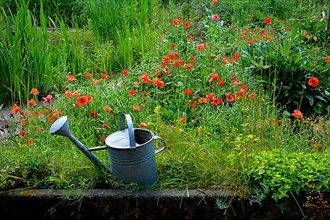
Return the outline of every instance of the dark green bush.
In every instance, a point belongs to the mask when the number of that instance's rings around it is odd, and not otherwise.
[[[329,111],[328,107],[330,99],[330,79],[329,77],[330,65],[325,61],[326,53],[319,48],[318,51],[312,50],[300,42],[300,36],[295,36],[295,38],[286,38],[280,36],[281,40],[260,42],[248,45],[243,49],[244,53],[241,61],[247,66],[246,70],[252,74],[272,95],[276,100],[276,104],[281,110],[285,110],[290,113],[297,109],[301,110],[305,116],[316,115],[326,115]],[[309,77],[316,77],[319,81],[319,85],[313,87],[308,84]]]

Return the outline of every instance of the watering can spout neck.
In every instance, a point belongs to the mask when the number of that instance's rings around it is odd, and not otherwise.
[[[67,116],[62,116],[62,117],[55,121],[52,125],[50,129],[50,133],[53,135],[58,135],[66,137],[78,147],[85,155],[86,156],[99,168],[106,171],[108,173],[110,173],[110,171],[95,155],[91,153],[87,147],[85,146],[71,134],[69,127]]]

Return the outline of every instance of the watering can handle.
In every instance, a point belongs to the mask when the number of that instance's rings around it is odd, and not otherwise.
[[[127,122],[128,128],[128,137],[129,135],[130,148],[131,148],[135,149],[136,147],[135,137],[134,133],[134,129],[131,116],[128,114],[123,114],[121,115],[120,126],[120,130],[125,130],[125,121]]]
[[[159,139],[163,142],[163,146],[158,149],[155,150],[155,154],[157,154],[164,150],[166,148],[166,144],[164,140],[160,137],[156,135],[154,136],[154,140]]]

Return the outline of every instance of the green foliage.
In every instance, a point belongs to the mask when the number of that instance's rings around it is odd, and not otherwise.
[[[292,112],[296,109],[300,109],[306,116],[315,115],[327,115],[330,98],[330,94],[329,90],[330,80],[328,74],[330,70],[330,65],[324,60],[327,55],[327,51],[317,47],[312,50],[301,43],[305,37],[298,33],[290,37],[290,33],[280,33],[276,36],[271,36],[279,40],[258,42],[253,44],[247,45],[243,48],[244,54],[241,62],[246,66],[246,71],[250,72],[268,91],[274,98],[278,106],[288,112]],[[309,84],[308,82],[311,77],[315,77],[319,80],[320,84],[315,86]]]
[[[26,4],[20,7],[15,17],[4,13],[5,31],[1,33],[1,69],[4,76],[0,80],[7,88],[2,89],[5,98],[18,91],[25,91],[13,96],[13,102],[19,99],[33,101],[43,97],[44,104],[30,104],[12,115],[1,116],[0,133],[8,138],[0,140],[0,168],[0,190],[24,187],[55,188],[119,188],[118,182],[98,171],[88,159],[70,142],[62,137],[51,136],[48,131],[52,123],[62,115],[68,116],[72,134],[88,147],[104,145],[104,138],[119,129],[119,116],[123,113],[131,113],[135,127],[144,126],[163,138],[167,144],[167,149],[156,157],[160,180],[158,188],[192,188],[229,189],[260,204],[269,193],[276,201],[294,193],[329,191],[329,149],[330,143],[328,111],[329,95],[329,64],[324,57],[328,57],[326,23],[320,20],[319,11],[325,7],[321,4],[303,6],[304,1],[235,1],[219,1],[217,5],[204,1],[169,1],[166,7],[158,8],[159,1],[86,1],[85,14],[90,18],[87,27],[77,23],[68,24],[64,18],[48,22],[41,6],[40,22]],[[283,118],[279,111],[285,109],[288,116],[295,109],[301,109],[305,115],[302,119]],[[95,152],[100,161],[108,161],[107,151]],[[307,83],[312,75],[320,80],[318,86],[312,86]],[[40,96],[28,94],[32,88],[39,88]],[[227,208],[227,201],[217,201],[219,208]],[[56,27],[50,31],[46,25],[51,23]],[[321,113],[324,117],[305,117]],[[221,18],[211,19],[213,14],[218,14]],[[264,23],[267,16],[272,22]],[[303,9],[308,9],[306,16]]]
[[[41,5],[43,5],[43,10],[46,17],[51,19],[49,20],[55,21],[59,18],[62,18],[70,27],[75,22],[79,21],[80,25],[86,23],[86,18],[84,14],[84,10],[85,4],[83,0],[24,0],[2,0],[0,3],[0,7],[3,7],[8,14],[8,10],[15,16],[20,9],[21,5],[26,5],[38,22],[39,23],[40,19],[43,19],[39,17]]]
[[[110,41],[114,41],[116,54],[115,59],[115,64],[126,67],[134,64],[132,63],[144,55],[146,51],[150,50],[155,37],[152,33],[151,21],[153,14],[152,6],[150,1],[127,1],[129,0],[121,1],[116,0],[114,1],[109,1],[93,0],[88,2],[86,6],[88,15],[94,32],[99,42]]]
[[[251,182],[260,186],[269,187],[271,196],[276,200],[282,199],[290,196],[291,193],[299,194],[303,192],[326,192],[330,190],[330,180],[329,171],[330,164],[329,159],[330,155],[328,151],[325,151],[321,153],[309,152],[293,152],[284,150],[272,150],[274,151],[261,152],[258,154],[251,155],[251,166],[248,167],[247,174],[251,177]]]
[[[43,93],[47,93],[54,89],[61,89],[61,83],[56,81],[69,71],[76,74],[82,66],[81,66],[84,61],[81,46],[77,44],[69,38],[70,33],[66,30],[64,22],[60,22],[60,32],[56,28],[53,32],[49,32],[46,25],[46,18],[41,6],[40,17],[40,28],[35,18],[28,9],[26,4],[22,4],[19,9],[16,16],[4,13],[5,17],[5,29],[0,34],[1,49],[0,60],[0,68],[2,72],[2,76],[0,80],[1,84],[2,98],[12,103],[17,102],[21,104],[25,103],[29,94],[31,89],[37,87]]]

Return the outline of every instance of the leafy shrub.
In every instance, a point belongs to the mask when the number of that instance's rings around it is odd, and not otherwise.
[[[264,85],[266,89],[276,100],[277,106],[285,110],[290,113],[299,108],[306,116],[315,115],[325,115],[329,112],[330,90],[330,79],[328,74],[330,70],[330,64],[326,60],[327,54],[319,48],[318,51],[312,50],[301,43],[301,38],[305,37],[300,35],[289,37],[285,33],[274,35],[269,40],[246,45],[243,51],[242,61],[246,67],[246,71],[251,73],[259,82]],[[312,77],[316,77],[318,81],[316,84],[311,84],[309,81]],[[255,34],[260,34],[261,31]],[[277,40],[272,40],[276,38]]]
[[[321,153],[309,152],[292,152],[285,150],[273,150],[266,152],[261,152],[258,154],[251,155],[251,163],[247,170],[247,174],[250,175],[252,185],[255,184],[260,187],[268,187],[270,191],[271,196],[276,200],[288,197],[291,193],[312,192],[317,192],[319,191],[326,192],[330,190],[330,151],[325,151]]]

